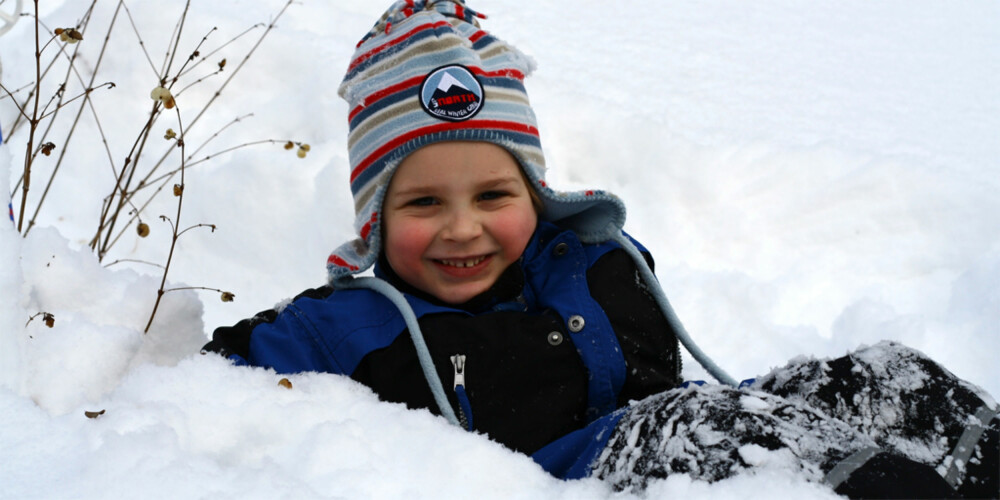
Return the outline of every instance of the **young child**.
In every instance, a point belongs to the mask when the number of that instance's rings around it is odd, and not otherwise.
[[[718,481],[752,465],[754,452],[784,450],[810,476],[853,495],[948,494],[996,490],[996,406],[988,396],[960,381],[915,351],[887,343],[840,360],[789,365],[743,390],[722,386],[680,389],[679,339],[720,382],[734,383],[690,342],[653,276],[651,255],[621,231],[626,212],[620,199],[604,191],[558,192],[547,186],[537,126],[523,84],[533,65],[521,52],[479,28],[478,15],[459,0],[405,1],[395,3],[359,44],[339,91],[349,104],[351,183],[359,238],[336,249],[328,259],[329,285],[300,294],[289,304],[217,331],[205,350],[219,353],[239,363],[272,368],[281,373],[312,371],[344,374],[374,390],[381,399],[427,410],[532,457],[557,477],[577,478],[595,474],[622,488],[641,488],[647,480],[676,472]],[[896,399],[898,413],[919,415],[922,420],[871,416],[864,412]],[[906,399],[913,386],[893,384],[900,379],[927,381],[928,398]],[[894,359],[894,370],[864,371],[874,360]],[[374,277],[356,276],[374,267]],[[939,465],[948,480],[933,472]]]

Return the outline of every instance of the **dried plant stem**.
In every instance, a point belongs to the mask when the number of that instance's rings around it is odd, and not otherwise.
[[[108,268],[119,263],[128,262],[139,263],[161,268],[161,270],[164,266],[156,263],[138,259],[118,259],[113,262],[104,265],[103,268]]]
[[[123,168],[122,175],[127,169],[128,175],[123,184],[122,180],[123,176],[119,174],[113,194],[108,197],[100,218],[97,232],[90,246],[97,251],[98,260],[102,260],[109,249],[114,227],[124,207],[132,204],[130,188],[138,168],[138,163],[158,114],[159,106],[157,101],[133,148],[126,160],[126,164]],[[190,0],[186,4],[180,19],[175,27],[174,33],[171,38],[171,47],[164,62],[164,69],[159,75],[161,85],[171,88],[176,81],[176,76],[167,83],[169,73],[181,41],[180,35],[189,10]],[[110,210],[117,192],[118,202],[109,218]],[[105,240],[98,245],[103,231]]]
[[[143,333],[148,333],[165,291],[164,289],[178,238],[184,231],[179,232],[179,228],[184,196],[185,177],[184,164],[184,127],[180,113],[180,106],[175,107],[177,116],[179,135],[178,144],[181,149],[181,166],[180,173],[181,181],[180,183],[181,189],[177,197],[178,199],[175,221],[171,223],[172,229],[172,233],[171,242],[160,285],[157,291],[157,297],[150,316]]]
[[[164,66],[160,74],[165,75],[169,74],[171,67],[178,51],[182,32],[186,21],[190,6],[190,0],[187,1],[181,15],[181,16],[176,25],[172,37],[173,46],[168,55],[164,60]]]
[[[27,84],[22,88],[28,88],[30,89],[22,105],[17,106],[20,108],[27,106],[30,101],[35,97],[38,87],[33,84]],[[8,139],[18,129],[22,119],[27,119],[29,118],[27,114],[23,112],[16,117],[14,122],[7,132]],[[48,63],[45,69],[41,74],[42,78],[45,78],[58,60],[58,58],[52,58]],[[41,22],[36,16],[35,20],[36,24]]]
[[[58,54],[50,60],[45,70],[41,72],[41,55],[54,40],[54,36],[47,41],[44,47],[39,48],[38,31],[43,24],[37,16],[37,0],[36,3],[35,27],[36,43],[36,79],[27,100],[34,100],[34,110],[31,117],[22,111],[15,123],[15,127],[22,117],[26,118],[29,124],[29,143],[41,144],[46,142],[47,137],[52,130],[57,114],[64,106],[81,97],[89,98],[89,94],[94,90],[93,81],[96,76],[96,68],[90,83],[81,94],[66,101],[64,97],[71,75],[75,74],[82,84],[82,78],[76,71],[75,61],[79,53],[79,44],[70,56],[66,54],[65,46],[60,45]],[[27,192],[30,187],[30,177],[40,149],[29,148],[30,155],[25,158],[25,170],[18,183],[22,190],[18,223],[18,229],[25,236],[30,232],[49,191],[66,152],[66,147],[79,118],[79,114],[60,150],[59,159],[49,176],[44,189],[26,228],[23,223],[26,210]],[[67,56],[68,62],[66,74],[61,84],[40,113],[38,107],[42,80],[53,67],[60,54]],[[89,24],[97,0],[93,0],[85,15],[81,29]],[[49,122],[40,138],[36,137],[39,125],[45,120]],[[113,84],[106,83],[98,86],[113,86]]]
[[[39,120],[50,118],[46,129],[37,143],[45,143],[49,133],[55,123],[55,117],[64,104],[63,99],[65,90],[68,86],[70,76],[76,71],[75,62],[79,53],[80,45],[76,45],[72,55],[68,56],[68,67],[62,82],[45,107]],[[50,59],[45,69],[41,74],[41,79],[45,79],[52,68],[59,59],[58,55]],[[94,0],[87,12],[82,23],[81,32],[88,25],[96,0]],[[35,87],[31,86],[32,90],[25,101],[25,105],[33,98],[37,98]],[[11,133],[16,130],[22,117],[28,118],[26,114],[18,116],[12,127]],[[46,25],[36,18],[36,26],[41,25],[47,32],[51,32]],[[46,48],[55,40],[53,36],[39,52],[45,52]],[[59,54],[66,55],[65,46],[59,46]],[[47,111],[54,101],[57,108],[52,112]],[[20,178],[15,191],[20,185]],[[32,225],[29,221],[29,230]],[[34,151],[36,157],[38,151]]]
[[[91,110],[93,110],[89,95],[95,88],[89,86],[83,95],[85,100],[81,105],[71,125],[71,127],[62,145],[58,159],[37,203],[33,214],[24,233],[25,237],[29,233],[35,222],[53,184],[55,177],[63,163],[69,144],[79,122],[85,109],[91,104]],[[113,86],[113,83],[108,82],[100,85],[97,88],[108,86]],[[74,98],[62,104],[68,104],[76,99]],[[104,144],[107,149],[107,142],[105,139]],[[110,150],[108,152],[110,161]]]
[[[29,135],[26,150],[24,168],[23,172],[22,193],[18,218],[18,232],[22,232],[28,192],[30,187],[30,178],[32,163],[32,156],[34,149],[34,137],[38,122],[38,115],[39,99],[35,97],[32,115],[29,121]],[[35,67],[36,71],[35,92],[36,96],[39,95],[41,82],[41,53],[39,40],[38,9],[38,0],[34,0],[35,24]]]
[[[72,168],[70,146],[75,134],[84,132],[84,113],[89,109],[103,143],[114,184],[102,202],[99,221],[90,245],[101,262],[110,249],[137,219],[141,237],[149,234],[141,213],[179,173],[181,184],[174,184],[176,211],[174,217],[160,216],[171,228],[169,250],[163,265],[137,259],[118,259],[105,267],[124,262],[142,263],[162,268],[161,283],[144,331],[150,330],[164,294],[178,290],[193,289],[220,292],[224,302],[232,302],[234,294],[203,286],[165,288],[179,239],[190,230],[206,227],[215,230],[212,224],[181,225],[187,169],[234,150],[263,143],[292,143],[273,139],[248,142],[216,151],[207,148],[231,125],[251,115],[240,116],[221,128],[190,153],[186,149],[185,140],[255,53],[294,0],[287,0],[269,23],[255,24],[219,46],[201,51],[217,28],[211,28],[188,55],[181,50],[184,35],[190,38],[191,0],[186,0],[170,35],[162,61],[154,63],[125,0],[119,0],[104,34],[103,44],[93,61],[94,53],[83,45],[69,46],[82,40],[86,27],[104,22],[105,16],[97,14],[97,0],[79,1],[87,10],[74,27],[51,29],[39,18],[39,0],[34,0],[34,81],[12,92],[0,83],[0,100],[9,96],[18,111],[8,137],[25,124],[27,138],[23,170],[17,185],[10,192],[12,198],[20,194],[17,230],[24,236],[33,229],[64,162]],[[158,85],[173,94],[164,99],[158,88],[152,95],[154,102],[123,161],[118,154],[113,154],[92,94],[96,90],[115,87],[114,83],[95,84],[113,48],[110,44],[115,27],[121,28],[123,9]],[[147,147],[159,146],[150,135],[165,109],[174,109],[180,136],[158,157],[149,157]],[[207,82],[224,72],[228,73],[207,100],[197,106],[188,103],[188,120],[183,121],[175,98],[193,87]],[[263,26],[257,40],[245,39],[246,51],[238,62],[227,67],[223,58],[216,69],[200,68],[207,60],[246,35]],[[43,314],[47,326],[51,327],[54,318],[47,313],[38,313],[27,321]],[[67,67],[60,83],[56,74],[64,62]],[[48,92],[55,86],[54,92],[43,101],[42,91]],[[47,159],[54,150],[58,153],[53,164]],[[29,205],[27,201],[30,193],[38,199]],[[175,147],[180,149],[179,163],[175,161]],[[139,209],[135,205],[150,194]],[[165,138],[172,139],[176,136],[171,130]],[[37,178],[47,176],[47,181],[40,184]],[[79,105],[74,113],[68,108]],[[235,62],[238,53],[229,56]],[[142,198],[134,198],[142,190]],[[31,183],[34,174],[36,186]]]
[[[128,188],[136,171],[137,160],[145,146],[150,131],[159,111],[159,102],[155,102],[148,118],[125,161],[125,164],[116,179],[115,187],[112,195],[108,197],[101,214],[99,230],[91,242],[91,248],[97,251],[99,261],[103,260],[107,247],[108,239],[123,208],[130,203]],[[97,247],[101,236],[100,228],[104,228],[106,220],[109,224],[103,245]],[[118,202],[116,206],[114,201],[116,192],[118,196]],[[113,215],[111,212],[114,206]]]
[[[119,6],[124,8],[128,19],[138,40],[138,42],[153,72],[156,73],[156,69],[139,31],[132,16],[130,9],[120,0],[119,2]]]
[[[224,293],[224,291],[220,289],[208,287],[200,286],[188,286],[184,287],[178,287],[167,289],[164,293],[168,292],[186,290],[203,290],[219,292],[220,293]]]
[[[131,175],[123,187],[120,181],[115,191],[119,197],[119,208],[109,217],[110,200],[113,196],[109,197],[101,216],[96,234],[89,244],[96,252],[100,260],[126,230],[122,229],[116,236],[112,238],[113,229],[122,208],[127,204],[131,204],[131,199],[138,190],[154,183],[151,179],[170,155],[172,147],[167,149],[154,165],[139,182],[135,190],[130,191],[126,188],[131,185]],[[275,27],[277,21],[295,0],[288,0],[245,56],[194,118],[186,127],[189,132],[214,103],[224,90],[259,47],[270,32]],[[145,140],[155,119],[155,110],[142,133]],[[138,209],[138,213],[129,220],[125,227],[129,225],[148,204],[148,202]],[[168,176],[164,185],[175,175],[178,170],[174,170]],[[98,244],[103,233],[105,242]],[[176,46],[171,52],[176,53]],[[132,161],[134,171],[135,161]],[[133,158],[131,153],[128,158]]]
[[[189,131],[195,125],[221,95],[223,91],[238,73],[261,44],[265,38],[275,26],[275,24],[291,4],[294,0],[289,0],[279,12],[272,22],[269,23],[265,31],[258,39],[234,70],[230,73],[228,77],[216,91],[212,97],[202,108],[188,126]],[[167,151],[150,171],[145,179],[139,184],[146,184],[155,172],[162,164],[170,153]]]
[[[53,323],[54,317],[51,313],[44,311],[40,311],[35,314],[29,317],[28,321],[24,324],[26,328],[35,318],[39,316],[43,316],[43,320],[44,320],[47,326],[51,327],[52,321]]]
[[[179,74],[178,77],[183,77],[189,72],[193,70],[198,66],[226,47],[250,32],[255,29],[265,25],[262,23],[258,23],[248,28],[242,32],[221,45],[217,47],[210,52],[202,56],[196,64]]]
[[[89,107],[93,115],[109,158],[114,171],[114,160],[108,147],[108,142],[100,125],[97,113],[90,98],[90,93],[95,90],[94,83],[97,79],[97,75],[111,39],[111,32],[114,28],[122,4],[119,1],[119,6],[115,11],[104,37],[104,43],[90,76],[90,81],[85,84],[74,63],[79,52],[79,45],[70,58],[66,76],[61,87],[65,89],[71,74],[75,74],[78,80],[84,87],[84,92],[75,98],[65,102],[60,102],[55,111],[57,111],[77,98],[82,96],[84,100],[80,105],[72,124],[63,141],[59,156],[46,184],[41,197],[35,207],[35,211],[32,215],[24,234],[26,235],[30,232],[47,197],[57,174],[65,159],[71,140],[85,108]],[[82,29],[86,30],[90,23],[90,17],[93,13],[96,0],[95,0],[87,11],[86,20]],[[114,83],[106,82],[95,88],[107,86],[110,88],[114,87]],[[55,122],[55,116],[49,122],[50,128]],[[45,135],[41,139],[45,141]]]
[[[11,97],[13,103],[18,110],[18,118],[26,116],[26,112],[20,103],[14,98],[14,94],[27,87],[27,85],[18,89],[11,90],[4,86],[2,82],[0,82],[0,87],[7,95]],[[10,134],[8,134],[8,142],[9,140]],[[26,100],[25,106],[27,102]],[[16,186],[19,188],[20,186]]]

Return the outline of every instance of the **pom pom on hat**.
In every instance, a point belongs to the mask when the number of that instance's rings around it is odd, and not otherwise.
[[[350,184],[355,203],[357,239],[339,246],[330,256],[327,263],[330,282],[364,271],[376,262],[381,248],[381,213],[384,196],[395,169],[406,156],[421,147],[441,141],[485,141],[504,147],[519,163],[544,205],[539,217],[575,231],[583,242],[602,242],[618,233],[625,221],[625,207],[616,196],[602,191],[556,192],[544,180],[545,165],[536,120],[522,82],[534,68],[532,60],[517,49],[479,28],[477,20],[486,17],[466,7],[462,0],[400,0],[391,7],[359,43],[338,92],[349,103],[349,132]]]

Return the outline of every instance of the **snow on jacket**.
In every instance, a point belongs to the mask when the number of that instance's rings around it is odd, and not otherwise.
[[[632,259],[616,242],[583,245],[574,233],[541,221],[519,262],[507,269],[492,288],[461,306],[445,304],[401,281],[383,261],[374,272],[400,290],[415,313],[438,375],[447,390],[461,380],[463,390],[446,392],[453,409],[468,420],[471,428],[517,451],[532,455],[545,469],[559,477],[586,476],[591,459],[601,450],[621,412],[614,412],[632,401],[670,389],[679,384],[680,358],[676,337],[640,277]],[[238,363],[271,368],[282,374],[312,371],[347,375],[373,389],[381,399],[439,413],[400,311],[383,296],[369,289],[334,290],[324,287],[308,290],[280,309],[265,311],[232,327],[218,328],[205,350],[221,353]],[[451,357],[465,356],[464,371],[460,374]],[[639,247],[651,265],[648,252]]]

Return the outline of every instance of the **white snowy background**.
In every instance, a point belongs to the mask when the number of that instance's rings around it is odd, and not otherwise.
[[[996,395],[1000,393],[1000,8],[998,2],[733,0],[640,2],[480,0],[469,5],[489,15],[484,27],[534,57],[539,69],[527,81],[547,152],[550,183],[559,189],[605,188],[625,198],[630,213],[626,228],[654,253],[659,278],[685,325],[702,348],[737,379],[760,375],[798,355],[831,357],[883,339],[899,340],[928,354],[958,375]],[[88,112],[68,147],[66,161],[30,234],[23,239],[5,222],[0,227],[0,498],[465,498],[627,498],[595,480],[564,482],[552,479],[526,458],[423,413],[379,402],[368,390],[341,377],[317,374],[292,375],[289,391],[272,371],[234,367],[197,351],[213,331],[324,282],[326,255],[351,236],[352,206],[347,181],[346,106],[335,93],[354,46],[389,3],[302,1],[291,6],[210,112],[186,137],[198,145],[237,116],[254,113],[223,132],[204,152],[262,139],[297,140],[312,145],[304,160],[275,144],[240,149],[188,170],[181,225],[216,223],[218,231],[194,230],[182,237],[169,274],[170,286],[205,286],[232,291],[237,301],[223,304],[215,291],[168,292],[148,335],[142,333],[160,281],[158,268],[132,263],[103,267],[116,259],[166,260],[168,226],[156,216],[175,213],[175,198],[166,193],[143,214],[153,233],[142,240],[131,229],[101,264],[86,247],[113,179],[107,155]],[[148,114],[156,78],[129,24],[119,18],[98,79],[118,84],[93,96],[116,165],[120,165]],[[679,476],[652,484],[648,497],[721,498],[834,497],[778,466],[711,485]],[[195,0],[183,32],[183,58],[214,25],[206,48],[215,48],[255,23],[270,21],[284,1]],[[24,18],[0,40],[3,84],[16,89],[34,80],[32,19]],[[131,2],[128,7],[158,67],[182,2]],[[13,187],[20,175],[27,132],[22,126],[0,146],[0,185]],[[116,2],[99,3],[83,44],[82,68],[93,65]],[[49,28],[75,26],[89,2],[41,1],[41,18]],[[222,81],[225,73],[177,97],[183,118],[189,121]],[[263,29],[259,28],[215,54],[198,76],[226,56],[231,71]],[[28,204],[34,206],[56,154],[38,162]],[[7,134],[17,113],[10,99],[2,99],[0,123]],[[691,380],[708,377],[690,358],[683,374]],[[27,319],[42,310],[55,316],[54,328]],[[172,114],[158,123],[152,139],[178,124]],[[156,158],[170,146],[165,140],[148,146]]]

